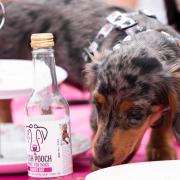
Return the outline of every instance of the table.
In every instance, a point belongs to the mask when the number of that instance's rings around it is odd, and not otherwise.
[[[7,59],[5,60],[1,59],[0,62],[0,122],[11,122],[12,120],[10,102],[11,104],[11,99],[17,98],[23,96],[28,96],[30,93],[32,89],[33,85],[33,65],[32,61],[22,60]],[[67,77],[67,72],[63,69],[59,67],[56,67],[56,71],[58,83],[60,83],[64,81]]]

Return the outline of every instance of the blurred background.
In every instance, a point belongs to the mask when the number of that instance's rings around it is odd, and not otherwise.
[[[143,10],[148,13],[156,16],[162,23],[171,25],[174,28],[179,31],[180,29],[180,0],[153,0],[155,1],[149,0],[101,0],[107,2],[110,4],[116,5],[124,8],[137,11],[138,10]],[[86,137],[90,138],[92,135],[92,131],[90,127],[90,123],[91,105],[87,103],[89,100],[89,92],[85,90],[80,89],[75,86],[67,84],[68,83],[63,83],[59,85],[60,91],[65,97],[68,101],[72,101],[77,100],[86,102],[83,104],[75,105],[71,105],[72,130],[73,133],[79,133]],[[24,107],[28,97],[19,97],[17,98],[0,98],[0,122],[5,123],[14,123],[17,125],[23,126],[23,123],[25,119],[24,111]],[[77,176],[82,176],[90,172],[91,154],[90,152],[88,155],[79,159],[75,163],[75,171]],[[143,144],[138,153],[132,161],[134,162],[145,161],[144,152],[148,137],[149,134],[146,134],[142,144]],[[11,1],[25,2],[39,4],[43,4],[51,0],[0,0],[3,2]],[[0,177],[0,180],[11,179],[7,177]],[[0,42],[2,49],[4,41],[2,39]],[[27,177],[20,177],[20,176],[15,179],[23,178],[23,180]],[[16,24],[16,19],[14,19],[14,27]],[[58,0],[66,2],[70,0]],[[12,50],[16,45],[14,44]],[[176,144],[177,148],[180,147]],[[0,78],[0,84],[1,82],[1,76]],[[1,93],[2,88],[0,92]]]

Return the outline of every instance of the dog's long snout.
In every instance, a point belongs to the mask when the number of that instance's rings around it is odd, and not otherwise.
[[[109,148],[107,148],[107,145],[106,145],[104,146],[98,147],[100,146],[95,147],[96,151],[95,149],[93,156],[93,161],[94,165],[100,168],[104,168],[112,165],[114,161],[112,150],[111,152]]]
[[[105,126],[103,126],[102,124],[98,126],[98,129],[93,142],[93,159],[94,165],[100,168],[102,168],[107,167],[112,165],[114,161],[113,152],[113,150],[111,140],[111,132],[107,130],[105,130]]]
[[[107,159],[104,157],[103,159],[99,160],[98,160],[94,158],[93,157],[93,161],[94,165],[100,168],[105,168],[111,166],[113,164],[114,160],[113,158]]]

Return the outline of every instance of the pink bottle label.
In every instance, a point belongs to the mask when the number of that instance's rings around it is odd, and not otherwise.
[[[27,158],[28,171],[28,175],[34,177],[52,177],[63,176],[69,174],[71,174],[73,170],[72,165],[71,139],[70,132],[70,123],[69,119],[58,120],[54,120],[53,115],[43,115],[41,116],[29,117],[27,122],[26,120],[26,132],[27,150],[28,160]]]

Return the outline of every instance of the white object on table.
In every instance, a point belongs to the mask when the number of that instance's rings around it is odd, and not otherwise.
[[[117,180],[163,180],[180,180],[180,160],[171,160],[167,161],[156,161],[152,162],[134,163],[116,166],[111,167],[99,170],[89,174],[85,179],[86,180],[108,180],[112,179]]]
[[[32,61],[24,60],[19,60],[7,59],[9,60],[4,59],[0,59],[0,99],[11,99],[16,98],[20,96],[26,96],[30,94],[33,86],[33,65]],[[60,67],[56,66],[56,72],[58,84],[64,81],[67,77],[68,76],[66,71]]]

